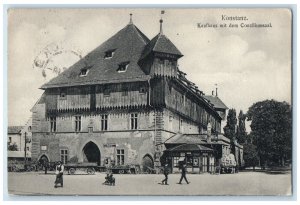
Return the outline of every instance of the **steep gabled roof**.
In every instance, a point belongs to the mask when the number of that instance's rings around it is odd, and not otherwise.
[[[228,107],[220,100],[222,99],[220,99],[216,96],[210,96],[206,95],[202,97],[204,97],[204,98],[214,105],[215,108],[224,109],[228,109]]]
[[[54,87],[61,87],[82,85],[97,84],[117,82],[139,81],[148,79],[148,77],[141,69],[138,64],[141,54],[144,49],[145,45],[149,43],[149,39],[133,24],[129,24],[117,33],[77,62],[68,69],[42,86],[41,88],[44,89]],[[126,72],[119,73],[117,70],[119,65],[124,62],[129,62]],[[106,52],[114,50],[114,55],[110,58],[104,58]],[[85,68],[89,70],[87,76],[80,76],[81,69]]]
[[[142,59],[149,55],[152,52],[156,52],[172,54],[180,57],[184,56],[182,54],[170,40],[164,35],[160,33],[154,37],[147,45],[144,50],[142,55],[141,58]]]

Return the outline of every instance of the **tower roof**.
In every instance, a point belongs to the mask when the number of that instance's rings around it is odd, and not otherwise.
[[[145,80],[149,78],[138,65],[138,61],[145,46],[149,43],[149,39],[131,22],[130,23],[98,47],[96,48],[65,71],[45,84],[40,88],[44,89],[54,87],[62,87],[95,84],[99,84],[119,82],[140,81]],[[125,72],[118,72],[119,65],[124,63],[128,64]],[[88,73],[82,77],[80,74],[83,69],[88,69]],[[112,56],[108,58],[105,58],[107,52],[111,52]]]
[[[182,54],[176,47],[166,36],[161,33],[160,33],[154,37],[147,45],[144,50],[142,55],[141,58],[142,59],[149,55],[151,52],[155,52],[166,53],[176,55],[179,57],[180,57],[184,56]]]
[[[215,108],[224,109],[228,109],[228,107],[223,103],[221,99],[216,96],[212,96],[207,95],[203,96],[206,100],[211,101],[209,102],[213,104]]]

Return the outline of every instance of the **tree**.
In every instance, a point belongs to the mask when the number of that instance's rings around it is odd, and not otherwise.
[[[243,150],[244,150],[244,156],[245,166],[247,167],[251,167],[252,165],[253,169],[254,170],[255,170],[255,166],[258,165],[259,161],[258,153],[256,147],[256,146],[251,143],[246,142],[248,143],[244,144]]]
[[[8,144],[8,151],[18,151],[18,147],[16,143],[12,143],[14,144]]]
[[[247,138],[247,134],[245,125],[246,115],[244,114],[242,110],[241,110],[238,117],[238,124],[236,134],[237,139],[238,143],[243,144],[246,142]]]
[[[224,130],[224,135],[230,139],[231,149],[232,150],[231,153],[233,153],[235,156],[235,147],[234,142],[236,139],[236,128],[237,122],[236,113],[235,109],[229,109],[227,117],[227,123],[225,127],[223,128]]]
[[[227,116],[227,121],[226,126],[222,129],[224,129],[224,132],[225,136],[229,138],[230,139],[235,139],[236,137],[236,128],[237,122],[236,113],[235,109],[230,109]]]
[[[257,147],[257,151],[262,164],[268,165],[271,163],[279,164],[283,165],[285,160],[291,158],[292,136],[292,121],[291,108],[289,104],[285,102],[278,102],[274,100],[265,100],[254,104],[250,107],[247,113],[247,120],[251,121],[251,134],[253,137],[253,142]]]

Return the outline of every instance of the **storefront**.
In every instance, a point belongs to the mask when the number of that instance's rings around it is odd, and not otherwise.
[[[186,163],[187,165],[187,171],[191,173],[197,173],[214,172],[215,170],[215,163],[216,161],[214,155],[214,150],[199,144],[182,144],[168,149],[164,151],[164,155],[166,159],[166,161],[169,165],[171,167],[172,173],[176,172],[180,172],[179,167],[181,163]]]

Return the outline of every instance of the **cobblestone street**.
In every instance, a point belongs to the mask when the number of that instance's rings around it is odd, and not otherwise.
[[[212,175],[208,174],[196,175],[188,174],[187,177],[191,184],[187,185],[184,181],[183,185],[177,184],[180,178],[180,174],[173,174],[169,175],[169,185],[162,185],[158,184],[164,178],[163,175],[146,175],[142,174],[138,175],[114,175],[116,179],[116,186],[111,186],[103,185],[105,173],[97,173],[94,175],[64,175],[64,188],[54,188],[55,175],[52,173],[45,175],[42,173],[14,173],[10,172],[8,175],[8,186],[9,194],[16,194],[55,195],[140,195],[291,195],[291,172],[273,174],[261,172],[242,172],[235,174]]]

